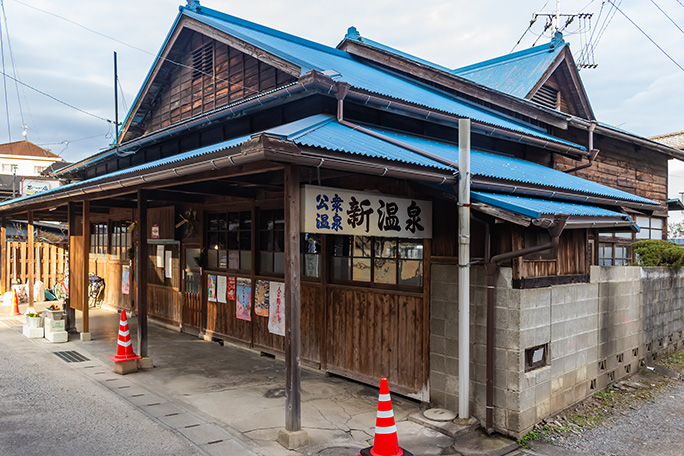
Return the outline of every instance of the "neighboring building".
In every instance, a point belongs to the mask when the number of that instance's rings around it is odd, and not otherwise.
[[[28,141],[24,140],[4,144],[0,144],[0,199],[7,199],[31,193],[27,192],[22,193],[22,180],[27,177],[30,183],[36,184],[40,181],[46,180],[42,173],[47,169],[63,161],[61,157]],[[55,188],[59,183],[50,178],[50,183],[42,183],[49,189]]]
[[[228,340],[266,353],[285,354],[291,367],[297,359],[325,371],[373,384],[386,375],[394,391],[439,407],[458,408],[459,348],[470,347],[471,412],[489,429],[520,437],[541,420],[635,371],[642,363],[683,340],[684,322],[663,311],[684,308],[684,303],[647,289],[663,276],[635,273],[639,269],[598,267],[631,263],[630,241],[640,237],[662,238],[667,212],[667,160],[684,158],[683,152],[597,122],[568,47],[558,35],[551,43],[458,70],[440,67],[362,37],[353,27],[335,49],[200,6],[193,1],[181,9],[121,129],[120,145],[59,170],[55,175],[75,182],[41,194],[0,204],[0,217],[29,213],[29,220],[69,220],[71,304],[83,314],[82,334],[89,332],[85,285],[88,270],[106,279],[107,302],[113,307],[139,310],[141,334],[146,334],[147,317],[207,339]],[[458,219],[459,135],[464,117],[471,121],[472,230],[469,236],[472,276],[470,340],[458,333],[459,224]],[[300,317],[286,333],[283,312]],[[139,355],[148,357],[146,336],[140,336]]]

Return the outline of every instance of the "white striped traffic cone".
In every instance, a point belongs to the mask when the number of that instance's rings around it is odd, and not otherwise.
[[[118,342],[116,356],[108,358],[116,363],[133,360],[143,359],[134,353],[132,346],[132,342],[126,316],[125,310],[122,310],[120,320]]]
[[[361,450],[359,456],[414,456],[410,452],[399,447],[397,433],[387,378],[383,377],[381,381],[374,442],[374,446]]]

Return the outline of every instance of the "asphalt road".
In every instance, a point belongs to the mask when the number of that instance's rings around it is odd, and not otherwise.
[[[52,352],[59,351],[59,345],[50,345],[45,339],[29,340],[0,322],[0,455],[14,456],[29,455],[73,456],[138,455],[200,455],[198,448],[154,419],[145,415],[124,400],[101,385],[79,373]]]

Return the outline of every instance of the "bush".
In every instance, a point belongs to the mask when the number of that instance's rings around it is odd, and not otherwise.
[[[642,266],[664,266],[675,269],[680,268],[684,265],[684,247],[664,240],[643,240],[632,243],[632,248],[636,254],[638,264]]]

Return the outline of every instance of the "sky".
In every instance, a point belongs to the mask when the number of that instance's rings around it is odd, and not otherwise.
[[[21,140],[25,122],[28,140],[62,156],[66,161],[77,161],[98,152],[113,142],[113,125],[101,119],[114,120],[113,51],[117,52],[120,87],[119,122],[123,120],[178,13],[182,0],[74,0],[58,2],[45,0],[2,0],[2,71],[43,94],[3,77],[4,109],[0,106],[0,142]],[[425,0],[419,2],[402,0],[346,0],[342,2],[313,2],[309,0],[255,0],[249,1],[201,0],[202,5],[334,47],[340,42],[350,26],[355,26],[362,36],[453,69],[509,53],[530,23],[534,12],[553,12],[556,0]],[[562,0],[561,13],[591,13],[595,40],[605,19],[612,16],[594,49],[593,60],[599,66],[579,72],[597,120],[646,137],[684,130],[684,0],[615,1],[623,14],[601,0]],[[540,17],[524,36],[515,51],[550,41],[550,32],[542,33],[545,19]],[[576,59],[590,35],[578,33],[580,21],[576,20],[563,32]],[[675,198],[684,188],[684,162],[671,165],[670,196]],[[58,102],[54,98],[93,115],[89,115]]]

